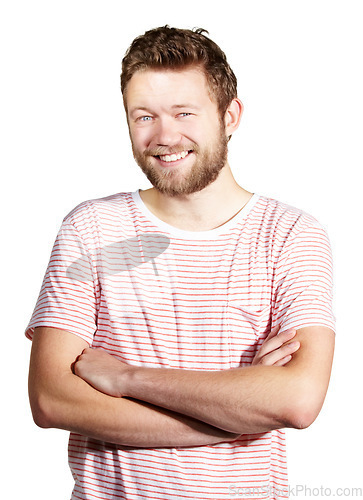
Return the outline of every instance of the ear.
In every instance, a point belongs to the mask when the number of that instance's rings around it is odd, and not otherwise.
[[[243,108],[243,104],[239,98],[234,98],[231,102],[225,114],[224,120],[225,124],[226,134],[229,138],[237,129],[240,123],[244,107]]]

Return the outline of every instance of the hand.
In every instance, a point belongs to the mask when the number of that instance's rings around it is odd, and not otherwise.
[[[296,334],[296,330],[290,329],[280,333],[279,334],[280,326],[278,326],[273,329],[263,343],[252,361],[252,365],[279,366],[285,366],[292,358],[292,354],[298,350],[300,346],[300,342],[290,342]]]
[[[97,390],[111,396],[118,397],[124,396],[123,391],[123,386],[127,379],[126,375],[132,370],[132,367],[114,357],[103,350],[98,348],[86,348],[73,364],[73,372]]]

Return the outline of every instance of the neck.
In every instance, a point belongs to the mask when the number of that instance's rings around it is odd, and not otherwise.
[[[154,188],[144,191],[140,191],[141,198],[149,210],[161,220],[177,228],[189,231],[201,231],[213,229],[224,224],[240,211],[247,202],[251,198],[252,194],[240,187],[235,180],[228,164],[226,164],[215,181],[201,191],[189,195],[173,196],[166,195],[158,191]]]

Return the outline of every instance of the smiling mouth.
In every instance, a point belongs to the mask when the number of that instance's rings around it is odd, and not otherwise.
[[[162,161],[162,162],[169,163],[173,163],[185,158],[186,157],[191,153],[192,153],[192,150],[185,150],[178,153],[169,154],[163,155],[156,155],[155,157]]]

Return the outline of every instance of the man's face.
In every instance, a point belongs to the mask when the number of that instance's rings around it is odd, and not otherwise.
[[[219,173],[227,162],[227,140],[224,124],[221,120],[217,105],[211,98],[205,76],[199,69],[189,69],[178,70],[146,70],[135,73],[128,84],[126,92],[127,117],[134,156],[136,161],[151,183],[159,192],[172,196],[189,194],[202,190],[217,178]]]

